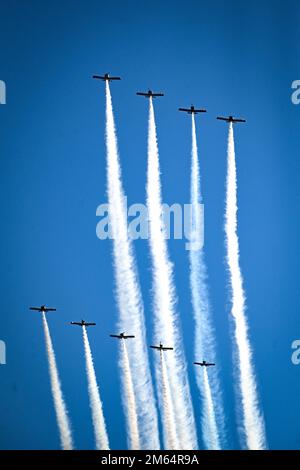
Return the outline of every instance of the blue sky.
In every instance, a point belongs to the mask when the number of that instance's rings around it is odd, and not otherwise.
[[[155,103],[160,151],[164,202],[188,203],[189,197],[190,147],[190,120],[176,110],[191,103],[207,108],[208,114],[196,119],[205,209],[205,245],[225,404],[229,445],[233,448],[239,448],[234,401],[232,350],[230,338],[228,281],[224,261],[224,209],[227,127],[214,119],[217,114],[234,114],[247,118],[247,124],[235,128],[238,182],[241,265],[245,280],[249,321],[260,393],[270,448],[300,449],[299,422],[300,367],[291,363],[291,342],[300,337],[298,278],[300,274],[299,239],[299,129],[300,107],[291,103],[291,82],[300,78],[299,61],[300,2],[271,0],[241,2],[237,0],[195,1],[153,1],[147,4],[135,1],[11,1],[0,4],[1,78],[7,85],[7,104],[0,106],[1,136],[0,142],[1,238],[1,317],[0,338],[7,344],[7,365],[0,367],[0,449],[51,449],[60,447],[50,391],[40,315],[28,311],[28,305],[47,303],[58,307],[58,312],[48,317],[64,391],[73,427],[76,447],[80,449],[94,448],[88,401],[80,330],[66,325],[69,321],[83,318],[97,322],[97,327],[89,332],[112,448],[126,448],[126,439],[117,363],[117,344],[107,336],[116,329],[117,311],[115,302],[110,241],[99,241],[96,236],[96,207],[106,200],[104,129],[104,86],[91,80],[91,74],[109,72],[122,76],[122,81],[113,85],[112,90],[125,188],[129,203],[145,202],[147,102],[135,96],[136,90],[150,87],[165,92],[165,97]],[[188,258],[184,240],[169,242],[171,259],[174,263],[178,301],[188,361],[193,361],[193,326],[188,276]],[[147,241],[137,241],[135,245],[150,339],[151,335],[151,283],[149,254]],[[191,365],[189,369],[196,418],[200,425],[200,402]]]

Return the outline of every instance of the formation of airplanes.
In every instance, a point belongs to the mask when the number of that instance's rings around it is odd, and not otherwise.
[[[93,79],[95,79],[107,82],[121,80],[121,77],[115,76],[110,76],[108,72],[103,75],[93,75]],[[207,113],[206,109],[196,108],[193,104],[188,108],[177,108],[181,112],[185,112],[192,115],[192,114]],[[145,92],[138,92],[135,94],[151,99],[158,97],[163,97],[165,93],[158,92],[154,92],[150,89]],[[227,117],[221,116],[217,116],[217,119],[224,121],[228,123],[244,123],[247,121],[245,119],[233,117],[231,114]],[[56,311],[56,308],[48,307],[46,305],[37,306],[29,307],[30,310],[37,311],[43,313],[51,312]],[[119,334],[110,334],[110,337],[115,338],[122,340],[130,339],[136,337],[133,335],[126,335],[124,331]],[[70,322],[71,325],[75,325],[83,327],[94,326],[97,324],[93,322],[86,322],[84,319],[79,322],[74,321]],[[175,349],[172,347],[166,347],[160,341],[160,345],[151,345],[150,348],[157,350],[161,352]],[[201,362],[194,362],[195,365],[199,365],[201,367],[208,367],[215,366],[215,363],[209,362],[204,360]]]
[[[145,92],[136,92],[137,95],[146,97],[147,98],[152,98],[160,97],[164,96],[164,93],[158,92],[154,92],[150,89]],[[219,116],[216,119],[224,121],[228,123],[245,123],[246,119],[236,118],[231,115],[227,117]],[[193,114],[206,113],[206,109],[196,109],[193,104],[188,108],[179,108],[178,111],[185,112],[189,114]],[[104,81],[108,81],[121,80],[121,78],[119,77],[110,76],[109,73],[105,73],[103,76],[99,75],[93,75],[93,79],[98,79]]]
[[[46,305],[42,305],[39,307],[29,307],[30,310],[37,311],[44,313],[56,311],[56,308],[48,307]],[[124,340],[134,338],[136,337],[133,335],[125,334],[125,332],[122,332],[118,334],[110,334],[109,337],[116,338],[120,340]],[[150,345],[150,348],[160,351],[161,353],[170,350],[174,350],[174,347],[164,346],[160,341],[159,345]],[[75,325],[83,327],[94,326],[97,324],[93,322],[86,322],[83,318],[80,322],[72,321],[71,320],[70,325]],[[201,362],[194,362],[194,364],[203,367],[215,366],[215,363],[211,363],[204,360]]]

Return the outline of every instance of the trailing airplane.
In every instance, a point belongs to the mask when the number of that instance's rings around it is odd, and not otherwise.
[[[96,324],[97,323],[86,322],[83,320],[80,321],[82,322],[70,322],[71,325],[77,325],[82,327],[84,326],[86,327],[91,326],[95,326]]]
[[[153,93],[149,88],[148,92],[137,92],[136,94],[140,96],[143,96],[149,98],[151,97],[152,98],[164,96],[164,94],[162,93]]]
[[[171,350],[175,349],[172,347],[168,347],[162,346],[164,345],[160,342],[159,346],[150,345],[152,346],[149,347],[155,349],[162,351]]]
[[[239,119],[232,117],[234,116],[229,116],[227,117],[217,117],[218,120],[222,120],[227,122],[230,123],[230,122],[234,123],[239,122],[243,122],[243,123],[247,121],[243,119]]]
[[[41,312],[46,313],[50,311],[56,311],[56,308],[51,308],[44,306],[46,305],[42,305],[39,307],[30,307],[29,309],[34,311],[38,311]]]
[[[119,77],[112,77],[107,73],[103,76],[95,75],[94,74],[92,78],[94,79],[98,79],[104,81],[110,81],[117,80],[121,80],[121,78]]]
[[[178,110],[183,112],[187,112],[189,114],[193,114],[204,113],[208,112],[204,109],[195,109],[195,108],[192,104],[190,108],[179,108]]]
[[[200,365],[201,367],[205,366],[203,367],[215,366],[215,363],[211,363],[207,362],[204,360],[201,362],[194,362],[195,365]]]
[[[115,338],[122,339],[135,338],[135,336],[131,335],[125,335],[125,333],[123,332],[118,335],[116,334],[110,334],[110,337]]]

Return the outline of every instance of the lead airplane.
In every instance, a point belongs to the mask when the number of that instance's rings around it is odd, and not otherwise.
[[[93,79],[98,79],[104,81],[110,81],[117,80],[121,80],[121,78],[119,77],[112,77],[107,73],[103,76],[97,75],[93,75]]]
[[[150,348],[156,349],[160,351],[172,350],[175,348],[171,347],[167,347],[163,346],[164,345],[160,342],[159,346],[157,346],[151,345]]]
[[[201,362],[194,362],[195,365],[201,365],[199,366],[204,367],[215,366],[215,363],[211,363],[207,362],[204,360]]]
[[[143,97],[151,98],[149,97],[154,98],[164,96],[164,94],[162,93],[156,93],[152,92],[149,88],[148,92],[137,92],[136,94],[140,96],[145,96]]]
[[[70,322],[71,325],[77,325],[82,327],[84,326],[86,327],[91,326],[95,326],[96,324],[97,323],[90,322],[86,322],[83,320],[80,321],[82,322]]]
[[[39,306],[41,307],[30,307],[29,309],[34,311],[38,311],[41,312],[46,313],[50,311],[56,311],[56,308],[47,307],[44,305]]]
[[[110,337],[115,338],[122,339],[135,338],[135,336],[133,335],[125,335],[125,333],[123,332],[118,335],[116,334],[110,334]]]
[[[195,109],[195,108],[192,104],[190,108],[179,108],[178,110],[183,112],[187,112],[189,114],[193,114],[204,113],[208,112],[204,109]]]
[[[227,122],[230,123],[230,122],[234,123],[239,122],[243,122],[243,123],[247,121],[244,119],[234,118],[233,116],[223,117],[220,116],[216,118],[219,120],[222,120]]]

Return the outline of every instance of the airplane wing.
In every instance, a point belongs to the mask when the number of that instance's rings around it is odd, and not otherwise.
[[[81,323],[77,322],[70,322],[71,325],[76,325],[81,326]]]
[[[93,322],[87,322],[86,321],[85,326],[94,326],[97,324]]]
[[[161,348],[158,346],[150,346],[150,348],[156,349],[160,350]]]
[[[149,96],[149,93],[141,92],[137,92],[136,94],[140,96]]]
[[[203,363],[195,362],[193,363],[196,365],[204,366],[203,365]]]
[[[56,308],[45,308],[45,310],[46,312],[51,311],[56,311]]]
[[[224,117],[217,117],[218,121],[219,120],[229,121],[229,119]]]
[[[91,77],[94,79],[101,79],[102,80],[106,78],[104,76],[94,75]]]
[[[135,336],[131,335],[123,335],[124,340],[125,339],[130,338],[135,338]]]
[[[165,95],[162,93],[154,93],[150,94],[154,97],[158,97],[163,96]]]
[[[110,334],[109,336],[115,338],[119,338],[120,340],[121,336],[119,335]]]
[[[35,311],[41,311],[41,308],[37,307],[31,307],[28,309]]]
[[[119,77],[109,77],[109,80],[121,80],[121,78]]]
[[[246,122],[246,120],[242,119],[233,119],[233,122]]]
[[[179,111],[189,112],[190,110],[191,109],[185,108],[179,108]]]
[[[161,349],[165,351],[168,350],[172,350],[175,348],[169,347],[164,347]]]
[[[208,363],[205,365],[210,366],[215,366],[215,363]]]

